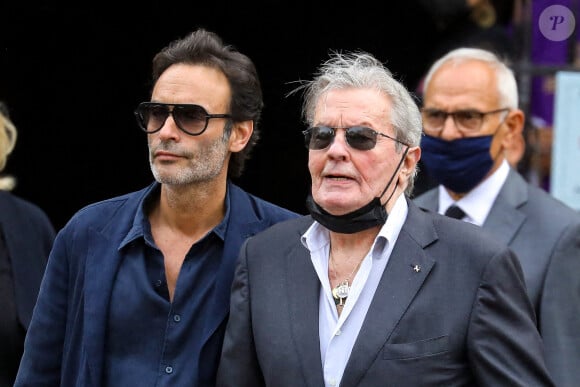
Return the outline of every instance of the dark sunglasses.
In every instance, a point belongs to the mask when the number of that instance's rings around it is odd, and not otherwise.
[[[406,144],[392,137],[374,130],[370,128],[362,126],[352,126],[354,127],[345,128],[345,138],[347,143],[351,148],[359,150],[369,150],[374,148],[377,142],[377,138],[379,135],[393,140],[404,145]],[[336,129],[340,129],[324,126],[316,126],[303,131],[305,138],[305,144],[308,149],[315,150],[321,150],[326,148],[331,145],[336,135]]]
[[[136,117],[139,127],[147,133],[154,133],[160,130],[165,123],[168,116],[171,115],[178,128],[187,134],[195,136],[202,134],[206,130],[210,118],[231,118],[231,114],[210,114],[201,106],[193,104],[168,104],[152,102],[144,102],[139,104],[134,113]]]

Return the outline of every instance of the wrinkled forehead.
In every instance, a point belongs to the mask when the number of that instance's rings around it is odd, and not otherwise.
[[[379,127],[390,122],[391,101],[389,97],[380,91],[373,89],[348,88],[346,89],[333,89],[321,95],[316,104],[314,115],[314,124],[324,124],[329,126],[342,127],[357,125],[364,125],[374,127]]]
[[[472,61],[450,61],[443,64],[438,70],[434,72],[430,80],[425,89],[424,95],[423,106],[430,108],[436,108],[446,110],[468,109],[487,110],[497,107],[499,99],[499,91],[497,87],[496,75],[492,68],[484,62],[471,60]]]

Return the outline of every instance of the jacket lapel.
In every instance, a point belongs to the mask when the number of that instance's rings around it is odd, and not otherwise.
[[[424,247],[436,239],[436,233],[431,223],[414,204],[409,203],[409,213],[406,221],[400,233],[378,286],[362,327],[354,346],[341,382],[341,387],[349,387],[357,385],[370,366],[380,354],[381,349],[388,340],[393,331],[429,274],[435,263],[432,259],[425,254]]]
[[[293,250],[289,253],[285,262],[286,268],[285,287],[288,291],[286,298],[290,310],[292,334],[305,380],[304,386],[316,387],[324,385],[319,340],[319,305],[320,281],[312,264],[309,252],[299,241]],[[305,230],[301,230],[296,236],[298,240]]]
[[[108,308],[113,288],[114,278],[121,261],[121,256],[118,249],[118,245],[96,230],[90,230],[88,234],[90,249],[87,253],[86,266],[84,273],[85,292],[84,297],[84,334],[87,359],[93,386],[101,385],[101,376],[102,372],[105,338],[105,333],[108,317]]]
[[[509,244],[525,220],[527,216],[518,209],[527,202],[528,198],[527,184],[521,176],[515,171],[510,169],[508,176],[493,205],[482,227],[485,229],[486,233],[490,234],[505,244]]]
[[[508,176],[497,197],[482,227],[486,232],[505,244],[509,244],[525,220],[527,216],[518,209],[528,201],[527,183],[515,170],[510,169]],[[419,207],[436,212],[438,211],[439,202],[438,197],[438,188],[434,188],[417,197],[414,201]]]
[[[435,212],[437,212],[439,203],[438,202],[438,189],[439,188],[435,187],[417,197],[412,201],[416,204],[421,208]]]
[[[214,301],[208,315],[208,322],[206,331],[203,340],[207,340],[220,326],[229,313],[231,290],[236,263],[242,243],[249,237],[264,229],[264,220],[258,218],[256,214],[253,210],[255,207],[250,201],[247,193],[243,192],[240,188],[230,183],[228,187],[230,198],[230,218],[224,243],[223,255],[221,261],[221,266],[216,279],[214,291]]]

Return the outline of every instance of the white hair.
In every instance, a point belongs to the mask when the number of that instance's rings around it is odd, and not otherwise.
[[[427,90],[428,85],[434,73],[444,64],[451,61],[453,65],[469,61],[480,61],[485,63],[492,68],[496,76],[495,80],[501,106],[516,109],[518,108],[518,96],[517,83],[513,72],[504,61],[491,52],[483,49],[475,48],[459,48],[449,52],[445,55],[433,63],[425,77],[423,89]]]

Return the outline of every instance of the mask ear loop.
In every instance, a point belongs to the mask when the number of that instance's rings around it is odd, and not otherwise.
[[[381,199],[386,192],[400,168],[402,164],[405,159],[409,149],[410,149],[410,145],[406,145],[406,148],[399,162],[395,171],[391,177],[385,188],[379,197],[379,201]],[[396,190],[396,185],[395,188],[391,193],[385,203],[385,205],[390,201]]]

